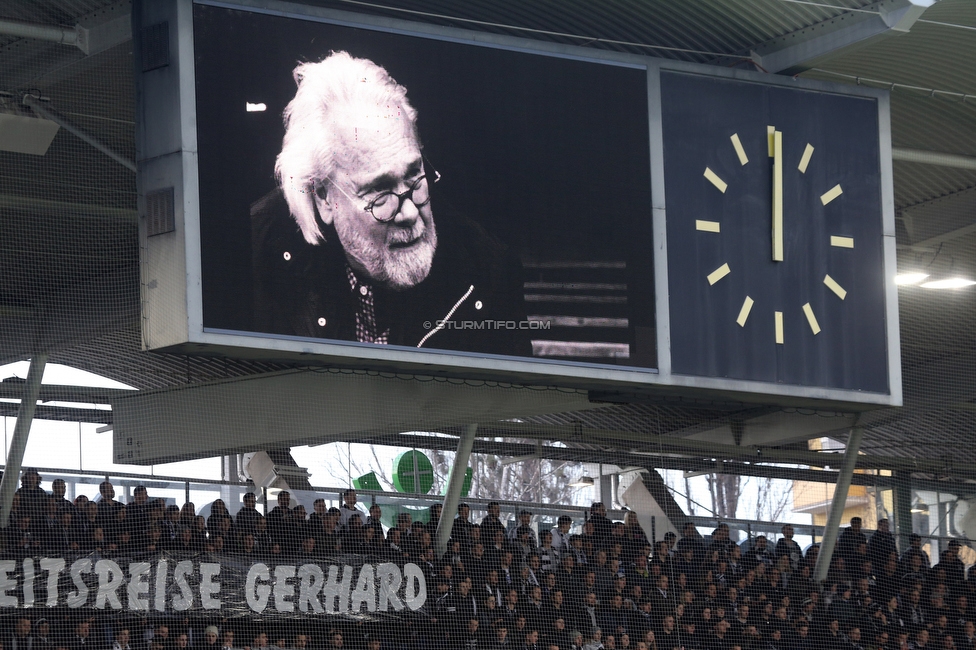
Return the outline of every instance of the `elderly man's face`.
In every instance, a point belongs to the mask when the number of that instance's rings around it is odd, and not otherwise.
[[[419,144],[408,121],[404,119],[377,119],[366,106],[358,113],[368,116],[357,120],[358,126],[346,130],[344,150],[337,154],[337,168],[329,182],[324,182],[325,198],[317,195],[316,203],[323,221],[333,224],[351,267],[373,282],[397,290],[413,287],[425,279],[429,273],[437,241],[430,203],[421,206],[406,198],[394,220],[381,224],[364,208],[380,194],[391,192],[402,193],[429,170],[424,169]],[[431,179],[421,184],[413,198],[422,204],[428,195]],[[386,201],[397,202],[396,196],[387,196]]]

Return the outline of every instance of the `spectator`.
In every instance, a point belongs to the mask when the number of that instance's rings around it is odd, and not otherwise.
[[[207,519],[207,531],[218,531],[221,527],[221,522],[227,521],[232,528],[233,520],[228,510],[226,505],[222,499],[216,499],[211,505],[210,515]]]
[[[792,525],[786,524],[781,529],[782,537],[777,542],[775,549],[776,558],[787,557],[794,572],[798,570],[802,556],[802,552],[797,542],[793,539],[794,535],[794,529]]]
[[[180,525],[180,508],[175,505],[170,505],[165,508],[163,519],[160,524],[161,536],[161,542],[164,549],[168,549],[176,546]]]
[[[254,492],[246,492],[242,498],[242,507],[237,513],[235,519],[235,526],[236,530],[242,533],[246,531],[256,532],[256,521],[261,515],[256,508],[256,496]]]
[[[203,640],[203,646],[205,650],[217,650],[218,627],[210,625],[204,629]]]
[[[64,647],[68,650],[93,650],[97,645],[90,639],[90,620],[87,618],[81,618],[75,625],[73,634]]]
[[[480,523],[483,538],[494,541],[496,538],[496,533],[500,530],[504,537],[505,527],[500,520],[500,507],[498,503],[493,501],[488,504],[487,509],[487,513]]]
[[[57,509],[68,508],[73,509],[74,504],[69,500],[66,497],[67,488],[65,480],[59,478],[52,481],[52,495],[57,503]]]
[[[728,524],[724,523],[720,523],[714,530],[712,534],[712,538],[706,550],[707,555],[711,555],[716,552],[718,553],[717,559],[726,560],[730,557],[731,547],[736,544],[730,538],[730,530]],[[764,543],[766,537],[760,536]],[[758,543],[759,538],[755,539]]]
[[[561,515],[557,520],[557,526],[552,529],[552,544],[554,549],[561,555],[569,551],[569,546],[570,530],[572,523],[572,518],[567,515]]]
[[[265,518],[267,521],[267,529],[275,543],[282,545],[282,535],[285,534],[285,526],[290,517],[291,497],[290,492],[286,490],[281,490],[277,496],[277,505],[269,512]]]
[[[520,542],[523,534],[528,533],[531,537],[530,545],[534,548],[538,545],[536,541],[535,534],[531,526],[532,513],[526,509],[519,510],[516,526],[509,530],[507,537],[514,542]]]
[[[51,623],[45,618],[39,618],[34,625],[33,650],[52,650],[55,646],[54,639],[51,633]]]
[[[552,544],[553,540],[553,533],[547,530],[545,530],[540,533],[541,542],[540,546],[535,552],[539,559],[540,569],[545,572],[550,572],[555,570],[558,565],[559,554]]]
[[[459,621],[457,627],[459,631],[464,630],[456,636],[459,637],[454,647],[464,650],[477,650],[482,637],[479,632],[480,622],[477,618],[472,617]]]
[[[433,536],[436,535],[436,531],[439,525],[442,509],[442,505],[439,503],[435,503],[430,506],[429,511],[429,519],[425,526],[425,530]]]
[[[131,650],[130,641],[130,630],[122,627],[116,635],[113,644],[113,650]]]
[[[382,508],[379,504],[373,503],[368,510],[369,514],[366,520],[365,526],[373,528],[376,533],[381,536],[383,535],[382,513]]]
[[[340,517],[339,524],[342,529],[348,528],[350,519],[354,517],[360,518],[360,524],[364,523],[361,511],[357,507],[357,494],[354,488],[349,488],[344,491],[342,495],[343,502],[340,508]]]
[[[583,646],[583,650],[604,650],[604,645],[602,642],[602,631],[597,627],[592,628],[588,639]]]
[[[474,525],[470,520],[470,506],[466,503],[459,503],[457,510],[457,515],[454,521],[452,529],[452,536],[460,541],[462,545],[462,549],[465,551],[469,550],[471,542],[470,536],[470,532]]]
[[[125,520],[126,528],[133,536],[138,537],[144,535],[148,529],[150,520],[150,509],[147,488],[142,485],[134,487],[133,494],[133,502],[125,506],[117,508],[118,511],[125,512]]]
[[[861,544],[867,545],[867,539],[865,535],[862,531],[862,519],[859,517],[852,517],[850,521],[850,526],[843,531],[837,541],[836,552],[849,564],[856,559],[858,548]]]
[[[62,535],[62,528],[61,521],[58,515],[58,501],[53,497],[48,497],[44,503],[42,518],[40,524],[36,529],[36,533],[41,543],[41,547],[48,552],[67,552],[67,542],[66,535]]]
[[[97,525],[107,531],[113,532],[118,522],[118,511],[123,508],[123,504],[115,500],[115,492],[114,487],[111,482],[106,480],[99,484],[99,500],[97,503],[97,516],[96,521]]]
[[[676,554],[682,556],[686,550],[692,550],[692,562],[698,564],[704,560],[705,552],[705,548],[697,529],[693,522],[687,522],[682,529],[682,538],[678,540],[674,549]]]
[[[592,531],[594,546],[594,550],[605,547],[609,541],[611,534],[611,523],[607,517],[606,506],[601,502],[593,502],[590,508],[588,523],[592,524]]]
[[[510,650],[510,645],[508,641],[508,627],[504,624],[497,624],[495,627],[495,633],[494,640],[490,647],[493,650]]]
[[[879,519],[876,529],[868,543],[867,552],[868,557],[876,568],[881,568],[885,566],[893,553],[897,559],[897,548],[895,540],[890,531],[889,519]]]
[[[570,632],[569,638],[571,639],[570,650],[582,650],[584,643],[584,638],[582,633],[576,630]]]
[[[19,511],[30,516],[38,525],[42,522],[44,513],[44,505],[49,496],[40,486],[41,478],[36,469],[26,468],[21,475],[21,486],[16,492],[19,496]]]
[[[6,647],[12,650],[33,650],[33,638],[30,634],[31,630],[31,620],[25,615],[21,615],[16,617],[12,634],[6,640]]]
[[[768,544],[768,539],[763,535],[758,535],[750,544],[750,548],[743,557],[743,567],[746,569],[754,568],[761,563],[768,567],[772,565],[773,554],[772,554]]]
[[[180,523],[185,526],[192,529],[196,518],[196,511],[194,503],[186,501],[181,509],[180,516]]]

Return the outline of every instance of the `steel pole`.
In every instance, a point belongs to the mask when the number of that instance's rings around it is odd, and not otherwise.
[[[839,473],[831,505],[830,512],[825,528],[814,573],[814,580],[818,583],[823,582],[826,578],[838,537],[840,524],[846,505],[848,493],[863,437],[863,429],[859,424],[860,414],[855,419],[848,440],[843,463]]]
[[[32,357],[24,390],[19,406],[17,418],[0,485],[0,528],[7,528],[13,499],[22,468],[23,459],[40,390],[41,382],[47,360],[47,354],[37,354]]]
[[[448,480],[448,486],[444,497],[443,506],[436,532],[435,551],[438,558],[442,557],[446,552],[458,506],[465,476],[477,431],[477,424],[472,424],[467,426],[459,441],[455,459]]]

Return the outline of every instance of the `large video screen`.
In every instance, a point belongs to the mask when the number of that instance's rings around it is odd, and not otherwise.
[[[640,67],[575,59],[268,14],[195,4],[193,12],[204,329],[279,337],[648,368],[657,366],[646,70]]]

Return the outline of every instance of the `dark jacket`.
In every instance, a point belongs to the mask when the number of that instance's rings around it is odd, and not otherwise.
[[[254,280],[253,330],[266,333],[356,342],[356,316],[359,301],[350,288],[345,255],[333,228],[320,224],[327,240],[316,246],[308,245],[291,215],[280,191],[274,191],[256,202],[251,209]],[[470,220],[436,210],[434,220],[438,243],[429,277],[415,287],[400,292],[374,288],[378,321],[389,326],[389,344],[416,348],[441,320],[482,322],[489,321],[520,322],[526,319],[520,261],[511,251]],[[488,326],[478,329],[440,329],[422,343],[427,348],[531,357],[529,331]]]

